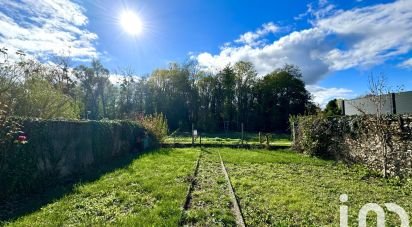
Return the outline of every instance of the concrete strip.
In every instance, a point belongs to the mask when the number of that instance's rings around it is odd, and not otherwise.
[[[240,226],[245,227],[243,215],[242,216],[241,210],[239,205],[233,188],[228,174],[224,164],[223,160],[219,151],[218,151],[221,163],[222,169],[229,186],[229,192],[232,200],[233,206],[233,211],[236,218],[237,225]]]

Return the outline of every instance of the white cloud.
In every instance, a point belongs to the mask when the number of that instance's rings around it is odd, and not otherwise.
[[[332,70],[339,70],[346,69],[358,66],[371,66],[379,64],[395,56],[408,53],[412,48],[412,1],[408,0],[400,0],[393,3],[378,5],[339,12],[330,17],[321,19],[317,21],[316,26],[323,30],[327,31],[337,37],[336,45],[342,45],[341,49],[336,47],[328,51],[324,59],[331,67]]]
[[[399,64],[400,67],[407,68],[411,68],[412,70],[412,58],[411,58],[407,60],[406,60]]]
[[[87,30],[85,26],[88,22],[88,18],[85,16],[83,8],[77,4],[69,0],[44,0],[40,1],[24,0],[18,1],[0,0],[0,37],[0,45],[9,49],[12,58],[16,50],[22,50],[29,56],[33,57],[46,58],[50,56],[70,55],[72,58],[83,59],[97,57],[98,53],[94,45],[94,41],[98,38],[97,35]]]
[[[355,95],[352,90],[351,90],[344,88],[327,88],[316,85],[307,85],[306,88],[312,95],[313,97],[313,101],[318,104],[319,104],[323,109],[329,101],[333,99],[348,99],[353,98],[356,96]]]
[[[260,39],[265,36],[271,33],[276,33],[279,29],[279,27],[272,22],[268,22],[270,23],[263,24],[261,28],[258,29],[254,32],[247,32],[242,35],[241,35],[239,39],[235,40],[236,43],[244,44],[254,46],[256,46],[263,43]]]
[[[315,84],[331,72],[357,67],[370,67],[384,62],[397,56],[408,53],[412,50],[412,0],[399,0],[391,3],[381,4],[347,10],[338,10],[326,1],[321,1],[318,5],[322,8],[316,9],[310,8],[310,14],[314,17],[311,28],[290,33],[269,44],[256,46],[245,44],[241,46],[223,46],[219,54],[201,53],[196,57],[200,65],[205,69],[216,71],[228,64],[241,60],[251,61],[255,65],[259,75],[264,75],[287,63],[298,65],[302,69],[304,82],[311,85]],[[253,39],[253,35],[249,35],[255,43],[260,39]]]
[[[271,44],[261,47],[254,47],[247,45],[239,47],[223,47],[221,52],[217,55],[213,55],[209,53],[202,53],[196,57],[202,67],[207,70],[216,71],[221,69],[229,63],[234,63],[240,60],[244,60],[253,62],[260,76],[269,73],[275,69],[280,67],[287,63],[292,63],[298,65],[303,72],[304,80],[308,83],[314,83],[329,71],[328,65],[319,58],[320,51],[323,48],[320,41],[325,36],[324,31],[316,28],[305,30],[299,32],[295,32],[283,37]]]

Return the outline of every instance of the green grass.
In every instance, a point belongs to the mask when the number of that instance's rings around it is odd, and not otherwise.
[[[86,226],[95,225],[161,226],[176,226],[180,219],[183,205],[189,184],[188,180],[193,172],[194,165],[200,151],[191,149],[163,149],[155,152],[144,154],[127,166],[102,176],[97,181],[77,185],[71,193],[43,207],[39,210],[9,223],[8,226],[45,226],[78,225]]]
[[[241,133],[237,132],[231,132],[229,133],[202,133],[202,144],[220,144],[224,145],[229,144],[241,144]],[[166,137],[163,143],[170,144],[176,143],[185,144],[192,144],[192,139],[190,133],[180,133],[175,135]],[[285,134],[272,134],[270,137],[270,145],[285,146],[291,146],[290,136]],[[259,144],[259,138],[258,133],[244,133],[244,139],[246,144]],[[265,137],[262,132],[261,141],[264,145],[265,142]],[[198,137],[195,141],[195,143],[200,143],[200,139]]]
[[[364,168],[359,166],[349,167],[329,161],[312,158],[289,152],[281,151],[273,152],[225,149],[220,149],[230,175],[244,215],[246,224],[253,226],[339,226],[339,208],[340,204],[339,197],[342,193],[348,194],[349,200],[345,205],[349,206],[349,220],[350,226],[357,226],[357,217],[359,209],[366,203],[374,202],[382,205],[388,202],[394,202],[401,206],[411,215],[412,205],[410,198],[412,191],[412,182],[401,183],[395,179],[387,180],[376,177]],[[387,212],[387,226],[399,226],[400,222],[394,214]],[[375,220],[368,216],[368,223],[376,225]]]
[[[349,206],[349,226],[357,226],[357,217],[359,209],[367,203],[377,203],[381,205],[391,202],[402,206],[411,217],[412,205],[411,197],[412,191],[412,182],[407,180],[401,181],[397,179],[384,179],[360,166],[349,167],[342,164],[310,157],[287,151],[248,150],[223,148],[219,149],[207,149],[203,152],[188,209],[183,212],[183,207],[199,153],[199,149],[162,149],[141,155],[129,164],[87,183],[79,183],[69,193],[58,197],[30,213],[22,215],[16,219],[1,224],[12,226],[59,226],[63,225],[90,226],[110,225],[135,226],[177,226],[183,220],[184,224],[200,226],[235,225],[235,219],[231,209],[233,205],[228,194],[228,186],[219,162],[218,150],[221,153],[228,171],[247,226],[339,226],[339,208],[341,204],[338,197],[342,194],[348,194],[350,200],[343,205]],[[400,222],[395,214],[386,211],[387,226],[399,226]],[[374,216],[370,215],[368,223],[376,226]]]
[[[223,170],[222,170],[219,156],[217,152],[210,152],[203,149],[199,167],[198,173],[195,179],[194,189],[191,195],[191,199],[188,210],[184,213],[184,224],[191,226],[236,226],[236,221],[231,210],[233,205],[228,193],[228,184],[224,176]]]

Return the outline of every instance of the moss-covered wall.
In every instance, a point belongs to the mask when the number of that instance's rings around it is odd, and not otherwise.
[[[23,126],[22,129],[26,134],[28,138],[28,144],[14,144],[1,148],[0,165],[0,199],[4,198],[11,194],[25,192],[31,192],[32,190],[41,189],[52,184],[57,180],[72,175],[84,173],[91,166],[101,165],[113,158],[136,150],[136,141],[139,136],[143,142],[146,137],[144,129],[136,123],[123,121],[66,121],[32,120],[20,120]]]
[[[295,137],[294,146],[295,150],[311,155],[327,157],[350,163],[362,163],[377,171],[382,172],[386,169],[386,174],[394,176],[412,176],[412,115],[388,115],[383,118],[382,124],[387,132],[386,141],[386,154],[383,149],[384,144],[377,134],[375,129],[375,125],[368,116],[335,117],[311,116],[296,118],[294,126]]]

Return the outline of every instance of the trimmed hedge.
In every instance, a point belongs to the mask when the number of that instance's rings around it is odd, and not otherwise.
[[[43,190],[52,185],[60,179],[69,176],[83,173],[87,171],[88,167],[93,166],[100,165],[114,157],[125,154],[137,149],[143,149],[136,147],[137,136],[143,139],[147,137],[146,147],[155,145],[153,144],[147,144],[148,141],[155,141],[149,134],[148,138],[144,129],[138,123],[123,121],[66,121],[44,120],[20,120],[19,121],[28,138],[28,144],[10,144],[0,147],[0,200],[4,199],[13,194],[18,193],[29,193],[36,190]]]

